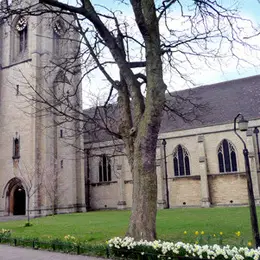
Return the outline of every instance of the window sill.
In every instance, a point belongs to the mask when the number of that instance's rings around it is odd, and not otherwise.
[[[174,181],[178,179],[189,179],[196,180],[200,180],[200,175],[186,175],[182,176],[176,176],[168,178],[168,179],[172,179],[172,181]]]
[[[224,172],[212,174],[208,174],[208,176],[213,176],[211,177],[218,176],[233,175],[245,176],[245,172],[240,172],[236,171],[238,172]]]
[[[106,186],[117,183],[117,181],[108,181],[106,182],[101,182],[95,183],[91,183],[91,186],[95,186],[93,187],[98,186]]]

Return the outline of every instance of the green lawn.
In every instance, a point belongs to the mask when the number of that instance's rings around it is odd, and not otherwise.
[[[215,234],[219,236],[219,232],[223,232],[223,243],[238,244],[242,237],[246,242],[251,240],[251,232],[249,214],[249,209],[246,207],[238,208],[220,208],[198,209],[178,209],[162,210],[158,211],[157,220],[157,233],[159,239],[173,241],[195,242],[196,238],[194,234],[195,231],[205,231],[204,237]],[[57,238],[64,238],[64,236],[70,234],[82,240],[86,240],[92,243],[103,243],[107,240],[115,236],[124,236],[127,229],[130,211],[95,211],[97,212],[79,213],[52,216],[34,219],[30,222],[34,225],[30,227],[24,227],[25,221],[13,221],[0,223],[0,228],[11,229],[14,236],[19,237],[48,238],[46,237]],[[241,236],[239,239],[235,236],[235,231],[241,231]],[[260,216],[260,208],[258,208],[258,216]],[[183,233],[187,231],[187,236]]]

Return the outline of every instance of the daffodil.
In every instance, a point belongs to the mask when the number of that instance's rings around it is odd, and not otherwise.
[[[219,234],[222,236],[223,234],[222,230]]]
[[[201,235],[204,235],[205,234],[204,231],[201,231]]]
[[[250,247],[252,246],[252,243],[250,241],[246,244]]]
[[[199,231],[196,231],[195,234],[196,236],[199,235]]]
[[[187,233],[187,231],[184,231],[184,235],[188,234]]]
[[[237,234],[235,235],[239,237],[241,234],[240,230],[239,232],[238,230],[235,234]]]

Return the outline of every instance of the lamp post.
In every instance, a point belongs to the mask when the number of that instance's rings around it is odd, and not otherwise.
[[[258,137],[259,131],[257,127],[255,127],[253,132],[256,136],[257,151],[258,157],[258,163],[260,163],[260,154],[259,145],[259,141]]]
[[[251,174],[249,161],[248,150],[245,142],[242,138],[237,132],[236,125],[238,123],[238,126],[240,131],[247,131],[248,127],[248,121],[244,119],[243,115],[239,113],[234,119],[234,131],[236,135],[237,135],[242,142],[244,146],[243,151],[246,173],[247,185],[249,204],[250,212],[251,224],[252,232],[254,243],[254,244],[256,248],[260,246],[260,241],[258,223],[256,209],[254,196],[253,189]],[[237,123],[237,118],[239,121]]]
[[[168,181],[167,165],[166,154],[166,145],[167,143],[165,139],[162,140],[162,141],[164,156],[164,161],[165,177],[166,193],[166,207],[168,210],[170,206],[169,205],[169,196]]]

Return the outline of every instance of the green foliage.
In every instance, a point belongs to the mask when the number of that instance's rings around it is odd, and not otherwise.
[[[33,224],[29,222],[25,223],[24,227],[31,227]]]
[[[1,229],[0,232],[0,238],[4,238],[12,236],[11,235],[11,230],[7,229]]]

